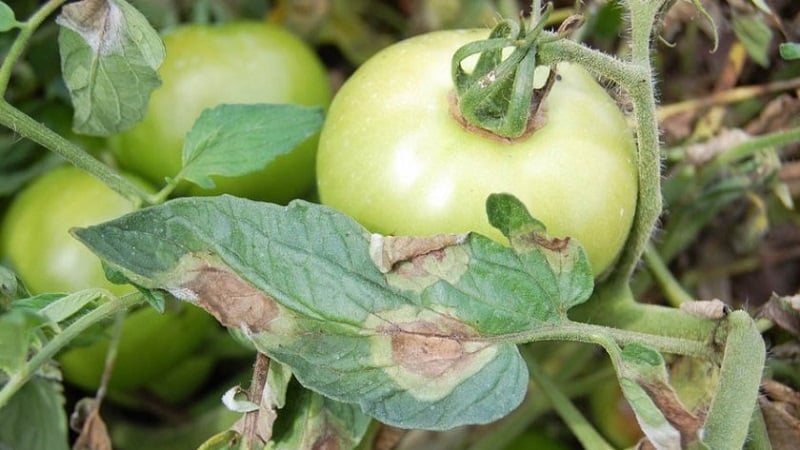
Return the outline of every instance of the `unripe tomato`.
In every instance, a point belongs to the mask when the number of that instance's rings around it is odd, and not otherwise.
[[[509,142],[471,131],[454,117],[452,104],[451,56],[462,45],[488,36],[485,30],[433,32],[407,40],[381,51],[357,70],[338,92],[330,108],[321,136],[318,157],[318,188],[321,201],[348,214],[374,232],[399,235],[420,235],[474,231],[502,241],[502,235],[488,223],[484,201],[490,193],[505,192],[519,197],[537,219],[543,222],[552,236],[577,238],[586,250],[596,276],[610,267],[626,241],[635,211],[638,187],[634,140],[625,118],[607,92],[581,66],[559,63],[557,80],[544,103],[544,125],[529,135]]]
[[[118,295],[131,292],[135,289],[129,285],[114,285],[106,279],[99,259],[82,244],[69,235],[69,229],[97,224],[134,211],[134,204],[85,172],[71,166],[62,166],[44,174],[21,191],[12,202],[0,228],[0,253],[10,264],[32,293],[69,292],[100,286]],[[203,343],[204,337],[217,326],[215,320],[201,309],[188,304],[162,315],[149,307],[133,311],[124,322],[115,368],[109,386],[112,390],[132,389],[153,381],[193,354]],[[59,356],[64,379],[85,389],[96,389],[103,371],[108,344],[108,339],[102,339],[89,346],[70,349]],[[201,379],[186,378],[185,383],[198,385]],[[132,179],[146,188],[144,181]],[[197,376],[207,377],[208,371]]]
[[[326,70],[314,52],[301,40],[278,26],[256,22],[233,22],[214,26],[195,24],[177,28],[164,37],[167,55],[159,71],[163,84],[152,93],[145,118],[133,128],[112,138],[112,147],[122,167],[144,177],[155,184],[163,184],[165,177],[174,177],[180,170],[184,137],[202,111],[224,103],[287,103],[327,107],[331,96]],[[283,203],[304,194],[313,187],[317,139],[315,135],[287,154],[277,158],[262,170],[239,177],[213,177],[217,188],[205,191],[196,186],[191,187],[189,193],[199,195],[225,193],[257,199]]]
[[[0,230],[0,254],[9,261],[30,291],[35,294],[49,292],[70,292],[93,287],[102,287],[118,295],[133,291],[131,286],[113,284],[106,279],[99,259],[81,243],[69,235],[69,228],[99,224],[135,210],[134,204],[85,172],[71,166],[62,166],[46,173],[35,180],[15,197],[6,214]]]

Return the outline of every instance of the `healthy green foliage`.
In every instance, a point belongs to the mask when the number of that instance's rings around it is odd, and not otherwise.
[[[569,307],[587,300],[593,279],[585,254],[576,245],[510,229],[516,252],[479,235],[445,235],[423,238],[373,236],[346,216],[323,206],[297,201],[286,207],[225,197],[178,199],[104,224],[75,231],[76,236],[113,267],[143,288],[163,290],[205,308],[227,326],[245,330],[258,350],[289,366],[300,383],[337,401],[359,404],[364,412],[392,425],[411,428],[444,429],[468,423],[485,423],[503,416],[519,404],[527,388],[527,371],[515,345],[506,341],[509,335],[558,325]]]
[[[277,157],[288,153],[307,138],[319,130],[322,124],[323,117],[321,108],[305,107],[287,104],[225,104],[206,110],[200,115],[187,135],[183,150],[183,169],[177,177],[191,181],[206,189],[215,188],[211,175],[236,176],[249,173],[264,167]]]
[[[107,136],[131,127],[143,117],[151,91],[161,85],[157,70],[165,56],[164,43],[140,12],[123,0],[83,0],[63,7],[56,21],[60,26],[59,43],[63,76],[70,93],[75,111],[73,124],[75,131],[85,134]]]
[[[4,2],[0,2],[0,32],[5,32],[10,30],[20,25],[19,24],[15,17],[14,11]]]
[[[790,42],[788,43],[782,43],[779,47],[780,54],[783,59],[788,60],[793,60],[800,59],[800,43]]]
[[[61,385],[53,381],[41,378],[35,378],[30,381],[13,397],[9,403],[0,409],[0,448],[19,449],[34,449],[65,450],[69,448],[67,444],[67,420],[64,408],[65,401],[61,389]]]

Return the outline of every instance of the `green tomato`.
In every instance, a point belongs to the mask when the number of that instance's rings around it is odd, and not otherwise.
[[[69,235],[69,229],[97,224],[134,211],[134,204],[85,172],[71,166],[62,166],[42,175],[25,188],[15,197],[6,214],[0,230],[0,254],[9,261],[30,291],[35,294],[50,292],[70,292],[93,287],[102,287],[118,295],[133,291],[130,285],[115,285],[107,280],[99,259],[81,243]]]
[[[163,84],[151,96],[147,112],[143,120],[133,128],[111,139],[113,151],[122,167],[144,177],[155,184],[163,184],[165,177],[173,177],[180,171],[184,137],[202,111],[226,103],[286,103],[327,107],[332,96],[325,69],[315,53],[301,40],[280,27],[258,22],[233,22],[217,26],[189,25],[176,29],[164,37],[167,55],[159,71]],[[217,188],[205,191],[194,185],[188,191],[194,195],[210,195],[223,193],[282,203],[307,193],[313,187],[315,157],[318,138],[314,135],[287,154],[277,158],[262,170],[238,177],[213,177]]]
[[[215,327],[215,320],[201,308],[188,304],[181,304],[176,308],[162,314],[148,307],[136,310],[125,319],[113,371],[108,386],[111,391],[130,391],[159,380],[194,355],[203,345],[206,338]],[[60,355],[59,359],[64,379],[84,389],[91,390],[98,388],[104,368],[104,363],[109,343],[108,339],[102,339],[88,346],[72,348]],[[188,375],[183,381],[188,386],[197,387],[208,375],[209,371],[198,371]],[[178,401],[186,396],[167,392],[162,398]]]
[[[588,398],[590,413],[592,420],[604,437],[609,440],[611,444],[618,448],[626,448],[634,446],[644,435],[638,424],[634,411],[624,396],[618,382],[614,381],[605,383],[592,391]]]
[[[0,252],[9,262],[32,293],[69,292],[95,287],[105,288],[119,296],[135,289],[129,285],[114,285],[106,279],[99,259],[68,233],[70,228],[87,226],[110,220],[135,210],[134,204],[85,172],[71,166],[62,166],[42,175],[19,193],[12,202],[0,228]],[[195,352],[202,344],[204,336],[216,326],[213,318],[197,307],[186,305],[161,315],[151,308],[142,308],[131,313],[125,320],[114,371],[109,386],[113,389],[131,389],[152,380]],[[102,339],[89,346],[72,348],[59,356],[64,379],[85,389],[96,389],[103,371],[108,340]],[[142,180],[131,179],[149,189]]]
[[[468,130],[453,116],[451,104],[453,89],[450,72],[451,56],[463,44],[487,37],[486,30],[439,31],[405,40],[382,51],[358,69],[335,96],[321,134],[317,165],[318,188],[321,202],[349,214],[373,232],[400,235],[421,235],[475,231],[504,242],[502,235],[488,223],[484,202],[490,193],[509,192],[524,202],[533,216],[545,224],[551,236],[577,238],[585,249],[596,276],[611,266],[627,239],[636,207],[637,179],[635,144],[625,118],[607,92],[581,66],[559,63],[557,80],[544,103],[545,124],[528,136],[510,142]]]

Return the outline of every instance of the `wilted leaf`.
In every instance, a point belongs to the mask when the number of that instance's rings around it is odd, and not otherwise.
[[[761,316],[774,322],[782,328],[796,336],[800,336],[800,295],[788,296],[780,296],[774,294],[762,307],[760,314]]]
[[[75,410],[70,419],[70,424],[74,431],[79,433],[73,445],[72,450],[112,450],[112,444],[107,427],[99,412],[99,402],[92,398],[84,398],[76,404]]]
[[[794,448],[800,438],[800,394],[787,386],[770,379],[765,379],[762,385],[764,395],[759,397],[759,405],[763,414],[773,450],[781,450]]]
[[[667,380],[667,372],[663,357],[656,351],[637,344],[625,346],[622,352],[622,367],[618,374],[623,393],[631,406],[644,433],[656,448],[665,449],[702,448],[701,435],[703,420],[686,409]]]
[[[75,231],[76,236],[134,283],[146,288],[163,290],[205,308],[227,326],[245,329],[258,350],[289,366],[303,385],[341,402],[359,404],[365,413],[399,427],[442,429],[469,423],[485,423],[503,416],[519,404],[525,392],[528,378],[525,366],[515,346],[501,339],[507,335],[556,325],[563,319],[562,305],[587,299],[560,299],[564,290],[549,285],[555,269],[544,256],[533,258],[534,251],[521,255],[480,235],[471,235],[462,241],[394,263],[391,271],[384,274],[370,256],[371,234],[349,218],[327,207],[298,201],[285,207],[226,196],[210,198],[185,198],[148,208],[108,223]],[[565,255],[560,268],[572,269],[577,263]],[[591,272],[578,272],[576,278],[585,275],[592,279]]]
[[[322,122],[322,109],[286,104],[224,104],[214,108],[203,111],[187,135],[183,150],[183,169],[178,177],[194,182],[207,190],[216,186],[211,175],[230,176],[238,176],[261,169],[278,157],[289,152],[320,129]]]
[[[67,420],[64,410],[64,400],[60,384],[40,378],[34,377],[22,387],[0,411],[0,448],[17,449],[32,449],[67,450]]]
[[[157,70],[166,55],[163,42],[141,13],[123,0],[83,0],[65,5],[56,20],[61,27],[59,38],[62,71],[75,108],[73,128],[80,133],[104,136],[122,131],[136,124],[144,115],[151,91],[161,85]]]

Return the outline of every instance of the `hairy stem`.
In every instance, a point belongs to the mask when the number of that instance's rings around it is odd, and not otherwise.
[[[138,204],[149,199],[149,194],[136,184],[131,182],[110,168],[87,153],[82,149],[24,113],[7,102],[0,100],[0,123],[15,132],[47,148],[61,156],[80,169],[84,170],[104,183],[117,192]]]
[[[22,25],[19,32],[0,67],[0,97],[4,97],[9,83],[14,66],[24,51],[32,35],[43,21],[66,1],[64,0],[49,0],[44,4],[25,22]]]

